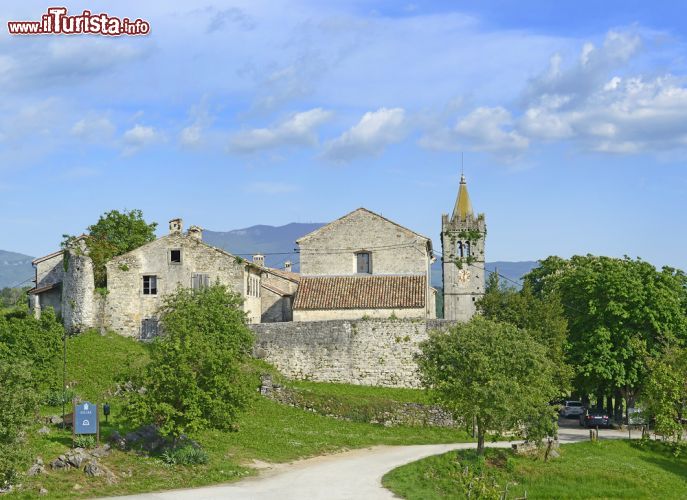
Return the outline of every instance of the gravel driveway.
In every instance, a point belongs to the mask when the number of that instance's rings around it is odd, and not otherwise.
[[[457,449],[473,448],[476,443],[458,443],[454,444],[400,446],[380,446],[303,460],[288,464],[277,464],[266,469],[257,477],[229,484],[191,489],[149,493],[125,497],[132,499],[264,499],[297,500],[372,499],[390,499],[396,497],[380,485],[382,476],[393,468],[429,456]],[[559,432],[560,443],[578,442],[589,438],[589,431],[580,427],[577,420],[562,420]],[[599,430],[600,439],[614,439],[627,438],[627,433],[613,430]],[[512,442],[498,442],[486,444],[493,447],[510,447]],[[640,432],[634,432],[633,437],[640,437]]]

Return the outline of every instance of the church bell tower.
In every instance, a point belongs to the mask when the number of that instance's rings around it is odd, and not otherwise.
[[[442,262],[442,269],[444,293],[444,319],[468,322],[476,311],[476,302],[484,295],[485,285],[485,246],[486,226],[484,214],[474,215],[468,192],[465,177],[461,174],[458,196],[451,217],[447,214],[442,214],[442,229],[441,236],[443,257]]]

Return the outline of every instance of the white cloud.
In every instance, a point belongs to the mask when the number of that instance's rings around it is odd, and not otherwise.
[[[90,142],[105,142],[111,139],[114,135],[116,128],[109,118],[102,116],[101,117],[93,116],[80,119],[71,127],[71,134],[80,139]]]
[[[307,111],[294,114],[288,119],[270,128],[259,128],[235,133],[230,138],[229,147],[233,152],[250,153],[287,145],[289,146],[296,145],[314,146],[318,143],[317,128],[331,117],[332,113],[321,108],[316,108]]]
[[[254,182],[245,186],[245,191],[250,193],[267,194],[273,195],[276,194],[281,194],[294,192],[299,190],[299,187],[293,184],[278,182]]]
[[[324,153],[324,157],[336,161],[349,161],[358,157],[380,154],[388,145],[399,142],[406,136],[408,128],[404,108],[381,108],[376,111],[365,113],[359,122],[337,138],[327,143]]]
[[[489,152],[505,160],[511,160],[522,154],[529,146],[529,139],[514,129],[515,121],[509,111],[502,107],[479,107],[457,121],[453,128],[444,128],[431,131],[420,139],[420,145],[430,149],[454,151],[464,150]]]
[[[146,147],[161,141],[163,137],[154,127],[137,124],[133,127],[123,133],[122,140],[124,145],[123,154],[128,155],[133,154]]]

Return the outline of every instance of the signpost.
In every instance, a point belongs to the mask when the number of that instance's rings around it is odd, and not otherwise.
[[[99,421],[98,406],[89,402],[85,402],[78,405],[74,402],[73,433],[73,441],[77,434],[87,434],[91,435],[95,434],[98,445],[99,445]]]

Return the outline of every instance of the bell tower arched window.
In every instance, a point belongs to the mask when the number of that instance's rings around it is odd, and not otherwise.
[[[463,243],[462,241],[458,241],[456,247],[456,256],[462,258],[464,255],[464,248]]]

